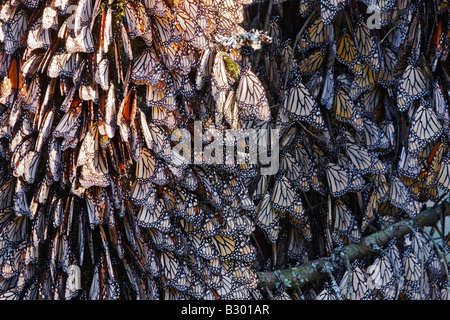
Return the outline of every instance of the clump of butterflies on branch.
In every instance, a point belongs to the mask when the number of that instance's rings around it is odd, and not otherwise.
[[[332,272],[326,282],[296,289],[279,286],[275,293],[258,287],[257,271],[272,271],[297,266],[332,254],[336,248],[360,241],[363,237],[404,218],[417,216],[429,202],[444,202],[450,189],[449,118],[449,7],[446,1],[394,0],[291,0],[287,1],[215,0],[2,0],[0,14],[0,299],[300,299],[445,299],[449,292],[444,229],[437,226],[429,232],[415,227],[407,238],[394,240],[365,257]],[[191,164],[172,153],[174,131],[182,128],[194,134],[200,119],[204,129],[279,129],[279,171],[274,175],[261,175],[261,164],[236,163],[212,164],[199,158]],[[373,29],[367,8],[375,6],[379,27]],[[201,143],[208,147],[214,139],[204,134]]]

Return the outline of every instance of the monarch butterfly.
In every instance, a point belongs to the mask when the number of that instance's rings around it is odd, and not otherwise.
[[[355,43],[346,27],[341,31],[342,35],[337,42],[336,53],[336,57],[338,61],[348,66],[352,66],[356,57],[357,52]]]
[[[20,162],[16,164],[16,168],[14,170],[13,175],[17,177],[22,177],[25,182],[30,183],[34,183],[38,167],[40,155],[37,151],[30,151],[24,156]]]
[[[351,242],[358,243],[361,239],[361,235],[359,227],[352,213],[348,208],[346,204],[343,200],[339,199],[334,202],[334,212],[333,216],[328,218],[330,226],[332,229],[332,238],[336,243],[341,244],[347,244]]]
[[[191,98],[193,96],[195,88],[192,83],[190,77],[186,75],[181,75],[177,73],[172,73],[173,85],[174,92],[176,96],[181,95],[187,98]]]
[[[347,93],[346,93],[340,88],[335,94],[334,98],[333,109],[336,115],[336,118],[340,121],[351,124],[356,117],[355,106],[353,102],[350,98]]]
[[[311,176],[313,164],[311,159],[304,145],[300,143],[297,143],[293,155],[297,162],[301,168],[302,177],[295,183],[300,187],[300,189],[306,192],[309,191],[309,187],[311,182]]]
[[[363,102],[362,104],[364,107],[363,114],[370,119],[374,119],[378,118],[378,114],[380,114],[382,110],[384,98],[383,100],[383,88],[379,85],[374,85],[373,87],[363,94],[361,98]]]
[[[239,108],[250,111],[260,120],[264,121],[268,121],[271,117],[271,115],[267,99],[264,88],[260,81],[254,73],[250,70],[250,66],[248,64],[241,72],[241,76],[237,90],[236,95],[236,103]]]
[[[438,184],[441,189],[446,190],[450,190],[450,160],[448,156],[449,155],[445,155],[442,159],[438,177]]]
[[[96,188],[90,188],[85,190],[84,195],[86,198],[86,204],[89,221],[91,227],[95,226],[104,222],[104,217],[105,209],[109,211],[109,202],[107,198],[105,193],[106,193],[104,189]],[[108,205],[107,209],[105,207]]]
[[[409,150],[413,152],[417,152],[418,150],[414,144],[416,144],[422,148],[427,144],[432,141],[434,141],[439,138],[443,131],[443,128],[440,122],[432,108],[421,103],[419,107],[415,113],[411,122],[410,135],[410,140],[413,145],[409,144]]]
[[[331,67],[326,70],[321,97],[320,98],[320,102],[325,106],[327,110],[331,110],[333,104],[335,93],[334,72],[334,67]]]
[[[101,26],[99,39],[100,41],[99,50],[100,54],[104,53],[108,53],[108,48],[110,44],[112,44],[113,31],[112,26],[112,9],[108,7],[107,9],[102,12],[101,22]]]
[[[445,149],[446,151],[446,146],[439,141],[433,146],[433,149],[429,153],[425,154],[426,160],[423,166],[420,171],[419,179],[427,179],[427,184],[431,184],[428,181],[431,176],[436,176],[440,170],[443,155]]]
[[[378,81],[383,87],[387,87],[393,84],[396,80],[395,74],[397,70],[398,58],[394,51],[387,47],[382,47],[381,65],[380,69],[378,73]]]
[[[165,185],[168,181],[170,177],[169,172],[165,164],[161,160],[157,158],[152,158],[149,151],[144,151],[141,158],[143,158],[141,162],[138,162],[139,168],[139,175],[141,171],[141,163],[143,167],[144,165],[146,171],[143,177],[147,177],[151,173],[148,170],[152,171],[152,167],[157,167],[153,169],[153,173],[149,178],[152,182],[158,185]],[[153,163],[150,159],[156,159]],[[144,162],[144,159],[147,160],[147,163]],[[146,150],[145,148],[142,150]]]
[[[201,7],[199,2],[194,0],[190,0],[181,2],[175,4],[175,8],[178,9],[183,9],[189,16],[193,18],[197,17],[198,11]]]
[[[162,46],[168,47],[171,43],[178,42],[182,39],[182,37],[177,28],[175,28],[171,20],[165,17],[157,16],[153,16],[152,21],[154,27],[156,28],[154,33]]]
[[[344,0],[333,0],[335,1],[320,0],[321,14],[322,20],[323,20],[325,24],[331,24],[334,20],[338,12],[343,9],[345,2]]]
[[[370,150],[383,149],[388,149],[390,146],[388,137],[386,135],[377,124],[370,120],[364,117],[362,127],[361,125],[362,130],[355,133],[356,141],[358,144],[363,146]]]
[[[416,257],[426,265],[430,265],[434,255],[434,251],[433,247],[429,244],[427,239],[425,235],[419,230],[413,236],[409,235],[405,238],[405,243],[409,245],[407,251],[410,247],[412,251],[416,256]]]
[[[140,183],[136,181],[132,184],[131,191],[131,197],[134,203],[138,205],[148,206],[146,207],[152,208],[155,206],[156,196],[156,189],[153,184],[149,182],[145,183]]]
[[[102,59],[97,65],[94,75],[94,81],[98,84],[100,85],[103,90],[107,91],[109,87],[109,60],[105,59]]]
[[[218,22],[215,14],[204,6],[198,6],[198,11],[196,16],[196,20],[198,24],[203,30],[206,35],[209,36],[215,31],[218,26]]]
[[[236,236],[232,239],[235,239],[237,244],[236,250],[233,253],[233,254],[232,258],[239,261],[243,261],[250,262],[255,261],[256,257],[255,249],[254,249],[253,245],[249,242],[245,236],[241,234],[241,235]]]
[[[150,22],[144,6],[142,3],[134,3],[130,1],[125,1],[124,5],[125,19],[126,24],[125,24],[128,34],[133,39],[138,36],[141,36],[149,32],[150,26]]]
[[[79,68],[81,63],[79,53],[69,53],[60,51],[56,53],[51,57],[47,70],[47,75],[51,78],[56,78],[62,75],[68,77],[73,77],[75,72]]]
[[[194,47],[201,50],[208,48],[209,42],[201,27],[194,21],[193,16],[191,16],[182,10],[178,9],[175,15],[181,29],[181,32],[185,41],[190,44]]]
[[[105,187],[110,185],[110,179],[108,165],[103,150],[99,146],[99,132],[97,123],[95,123],[93,128],[89,131],[83,140],[76,163],[76,167],[82,166],[79,181],[82,186],[86,188],[93,186]]]
[[[88,0],[81,0],[78,4],[73,15],[68,18],[67,22],[72,25],[71,27],[76,35],[78,35],[83,27],[89,26],[90,31],[91,30],[90,26],[93,20],[99,5],[99,1],[98,0],[93,8],[92,1]]]
[[[302,34],[300,42],[299,47],[301,51],[306,51],[312,48],[317,47],[323,47],[328,40],[328,27],[323,22],[320,15],[308,28],[306,33]]]
[[[174,92],[174,88],[173,84],[169,81],[164,81],[164,80],[160,83],[166,83],[166,92],[159,93],[151,86],[147,86],[146,102],[149,107],[154,108],[163,108],[168,111],[178,111],[178,106],[176,101],[176,97]]]
[[[238,233],[243,235],[250,236],[255,229],[254,222],[250,218],[248,215],[241,215],[235,214],[235,221],[236,229]],[[250,199],[246,193],[244,200],[244,205],[242,207],[243,210],[252,210],[252,211],[256,210],[256,207]],[[246,204],[245,205],[245,201],[250,203],[250,205]]]
[[[7,209],[2,209],[0,212],[0,225],[2,228],[2,232],[6,232],[7,229],[11,223],[15,218],[15,216],[14,212],[11,207]],[[5,250],[5,247],[2,247],[1,250],[1,251],[3,254]],[[9,239],[5,239],[6,241]],[[12,199],[11,202],[12,204]]]
[[[42,17],[42,28],[47,29],[54,28],[52,29],[57,29],[58,25],[57,16],[56,4],[55,2],[55,7],[47,7],[43,10]],[[59,7],[60,10],[64,11],[66,10],[61,7]]]
[[[351,172],[345,168],[344,168],[337,164],[329,163],[326,167],[326,174],[329,188],[330,192],[333,197],[340,197],[348,192],[350,186],[351,178]]]
[[[378,72],[380,69],[380,61],[378,43],[371,34],[369,29],[364,21],[359,21],[355,29],[355,36],[357,51],[362,58],[370,67],[374,72]]]
[[[296,159],[289,153],[285,153],[281,161],[280,168],[283,172],[286,172],[286,176],[288,180],[295,184],[297,183],[302,174],[300,165],[296,162]]]
[[[23,77],[20,73],[20,60],[15,56],[12,60],[8,70],[8,76],[3,80],[2,87],[2,91],[1,96],[2,100],[8,98],[12,94],[16,93],[22,88],[23,84]]]
[[[27,42],[27,46],[29,50],[39,49],[42,48],[47,50],[51,43],[50,34],[50,30],[48,29],[43,28],[42,21],[42,20],[39,21],[34,24],[33,23],[32,30],[28,32]]]
[[[46,179],[50,181],[59,181],[61,177],[63,165],[61,155],[61,149],[62,143],[57,139],[51,137],[49,144],[49,159],[47,162],[47,175]]]
[[[359,173],[363,175],[371,172],[377,174],[386,174],[387,169],[383,163],[374,155],[373,155],[367,150],[355,144],[347,144],[345,148],[345,153],[350,160],[357,169]]]
[[[400,92],[405,94],[408,101],[414,100],[419,98],[423,96],[427,91],[427,77],[425,73],[420,66],[414,65],[409,63],[402,75],[400,81],[400,86],[399,88]]]
[[[270,194],[265,194],[263,198],[258,205],[256,210],[257,214],[257,218],[256,222],[257,226],[261,228],[264,232],[268,239],[271,243],[275,243],[278,237],[281,230],[278,224],[279,219],[278,215],[275,210],[273,210],[271,203],[271,198]]]
[[[219,93],[228,91],[229,85],[222,53],[219,50],[215,55],[213,62],[211,82],[211,91],[213,98],[217,101],[219,97]]]
[[[219,270],[219,276],[217,276],[217,279],[219,279],[215,285],[213,289],[211,289],[212,293],[212,301],[213,299],[217,300],[221,299],[225,299],[231,295],[233,291],[235,286],[233,284],[232,277],[221,270],[220,272]]]
[[[185,248],[181,246],[185,243],[179,237],[179,233],[174,233],[177,231],[173,226],[168,215],[164,214],[161,218],[153,223],[153,228],[148,229],[151,239],[154,243],[157,250],[167,250],[174,253],[178,255],[183,255],[184,249]],[[168,234],[170,231],[170,235]]]
[[[184,174],[181,178],[176,180],[176,183],[186,189],[190,191],[194,191],[198,188],[199,184],[197,183],[199,183],[193,172],[190,168],[187,168]]]
[[[34,77],[29,83],[24,83],[20,92],[19,93],[19,97],[23,102],[23,108],[28,110],[34,114],[38,108],[41,95],[41,89],[39,79],[38,77]]]
[[[124,25],[122,21],[119,24],[121,36],[122,39],[123,49],[127,58],[129,61],[133,61],[134,59],[133,53],[131,45],[131,41],[125,26]],[[118,58],[117,58],[115,60],[115,61],[118,77],[121,81],[125,80],[123,79],[122,60]],[[121,49],[119,38],[115,37],[113,37],[114,49],[115,56],[119,58],[119,52]]]
[[[171,153],[171,148],[170,141],[165,131],[150,121],[148,124],[145,115],[140,109],[138,115],[138,116],[146,145],[148,149],[153,150],[154,153],[166,161],[170,161],[172,152]]]
[[[78,53],[76,52],[93,53],[94,51],[94,40],[91,32],[88,26],[83,27],[78,35],[71,36],[69,33],[66,43],[66,49],[68,53]]]
[[[309,79],[305,85],[306,87],[310,92],[313,97],[316,98],[318,97],[321,90],[321,87],[324,80],[324,78],[323,74],[319,74],[317,77]]]
[[[160,83],[164,78],[164,73],[159,59],[157,56],[155,51],[150,48],[148,48],[137,58],[134,60],[131,75],[131,80],[137,84],[147,84],[151,86],[154,86]]]
[[[131,87],[126,93],[124,98],[119,106],[119,110],[117,116],[117,122],[119,129],[121,135],[122,141],[127,142],[131,136],[130,125],[135,122],[136,117],[137,109],[137,102],[136,91],[135,87]]]
[[[287,250],[288,257],[297,261],[305,261],[307,258],[307,244],[306,240],[299,229],[297,228],[291,228],[289,232],[289,237],[288,241],[289,241],[288,245]]]
[[[324,289],[317,295],[316,300],[336,300],[340,299],[337,294],[334,290],[332,286],[327,282],[325,282],[324,287]]]
[[[199,206],[199,201],[196,197],[189,193],[179,190],[177,194],[179,195],[177,202],[178,209],[176,210],[176,214],[182,217],[195,226],[199,228],[201,227],[201,223],[203,220],[204,215],[204,211],[200,205]]]
[[[240,127],[239,118],[238,108],[236,104],[236,94],[235,92],[231,90],[228,94],[223,107],[224,118],[228,123],[232,129],[237,129]]]
[[[111,139],[114,137],[117,126],[117,115],[115,91],[116,90],[114,85],[111,81],[107,89],[107,93],[102,95],[99,106],[99,113],[98,120],[99,124],[98,126],[100,135],[107,136]]]
[[[368,91],[369,90],[375,86],[376,80],[375,72],[370,67],[367,63],[363,63],[362,74],[361,76],[356,76],[354,80],[350,89],[350,97],[354,99],[364,92]]]
[[[161,275],[165,281],[169,281],[175,279],[178,275],[179,267],[180,265],[178,261],[175,257],[172,252],[168,251],[167,251],[160,253],[161,269]]]
[[[411,216],[415,216],[420,209],[416,207],[415,201],[411,198],[411,194],[409,190],[405,185],[401,179],[396,177],[391,180],[390,186],[389,193],[390,202],[396,207],[400,209],[404,210]]]
[[[316,102],[314,98],[310,93],[306,87],[299,81],[296,86],[292,87],[289,91],[289,93],[284,105],[285,109],[290,112],[293,117],[301,121],[306,121],[318,129],[323,128],[324,124],[324,120]]]
[[[205,5],[207,2],[210,3],[210,4],[206,6],[214,5],[213,4],[217,5],[217,9],[221,9],[227,11],[233,11],[238,9],[239,7],[238,0],[224,0],[226,1],[221,1],[220,3],[217,1],[204,1]]]
[[[9,214],[15,212],[14,210],[8,211],[10,210],[6,210],[2,212],[4,215],[2,220],[3,228],[0,235],[10,243],[16,243],[22,242],[25,238],[26,233],[29,225],[29,219],[24,215],[17,215],[13,216]]]
[[[168,8],[164,1],[156,0],[144,0],[143,3],[149,14],[163,16],[161,17],[166,17],[167,15]]]
[[[259,282],[254,271],[250,268],[244,263],[240,261],[232,261],[228,262],[225,262],[224,265],[230,265],[225,267],[230,270],[229,273],[231,273],[233,277],[236,282],[242,284],[247,288],[255,288]]]
[[[78,137],[77,136],[79,132],[80,127],[82,123],[80,116],[82,112],[83,103],[76,97],[71,104],[72,106],[68,112],[67,111],[51,134],[56,138],[63,138],[68,143],[72,143],[78,141]]]
[[[200,64],[197,70],[195,83],[197,91],[198,90],[199,90],[203,87],[204,83],[210,79],[212,72],[213,64],[215,61],[215,56],[213,56],[213,50],[209,48],[206,48],[202,53]],[[218,76],[222,75],[219,71]]]
[[[136,239],[134,248],[128,245],[124,247],[129,250],[136,258],[137,263],[144,269],[148,271],[151,274],[155,276],[160,276],[160,267],[157,255],[155,250],[147,245],[149,244],[141,233]]]
[[[11,56],[6,54],[4,50],[5,49],[0,49],[0,64],[1,62],[0,71],[0,75],[2,76],[6,76],[8,72],[8,68],[10,65]],[[29,59],[31,58],[27,57],[23,59],[23,64],[24,66]],[[35,57],[40,56],[38,55],[34,55]],[[24,69],[23,65],[22,67],[22,71]]]
[[[321,67],[325,59],[325,51],[319,49],[310,54],[307,58],[302,60],[299,64],[299,71],[302,73],[307,74],[311,74],[319,70]]]
[[[242,23],[244,19],[244,9],[240,6],[238,5],[236,9],[237,10],[224,10],[218,11],[220,17],[224,20],[232,21],[233,23],[238,24]],[[239,30],[239,26],[236,26],[236,29]]]
[[[251,177],[247,179],[252,181],[251,182],[247,182],[248,188],[252,195],[252,199],[254,200],[258,200],[262,198],[266,194],[268,186],[268,179],[267,175],[259,175],[254,181]]]
[[[230,18],[230,12],[227,14],[223,14],[219,11],[214,10],[216,11],[212,11],[208,12],[210,19],[214,20],[213,21],[212,24],[214,24],[215,30],[216,32],[224,34],[231,34],[229,33],[238,34],[239,32],[239,26],[236,21],[242,17],[242,13],[237,13],[240,15],[235,19],[237,20],[231,19]],[[213,17],[210,16],[213,15]]]
[[[399,162],[399,169],[398,167],[399,173],[400,173],[405,177],[411,178],[415,179],[420,173],[420,171],[422,167],[422,163],[420,158],[416,155],[412,154],[412,153],[407,151],[406,148],[402,148],[402,149]]]
[[[131,137],[130,135],[129,145],[131,153],[130,153],[132,160],[136,162],[139,161],[144,143],[142,136],[141,131],[137,125],[136,126],[136,122],[132,122],[130,125],[130,129]],[[109,141],[107,141],[106,144],[109,144]],[[103,146],[102,144],[102,148],[104,148]]]
[[[447,128],[450,121],[448,111],[448,103],[444,95],[444,89],[441,83],[438,80],[434,82],[433,87],[433,98],[434,110],[438,118],[443,121],[443,125]]]
[[[206,236],[213,236],[218,234],[220,230],[224,223],[224,221],[220,214],[216,213],[208,212],[206,212],[205,217],[202,228],[203,232]]]
[[[299,11],[302,17],[303,17],[309,14],[317,4],[317,0],[300,0],[299,5]]]
[[[403,254],[402,261],[404,266],[405,278],[406,281],[417,281],[421,279],[423,271],[422,268],[421,264],[418,258],[412,250],[407,249],[405,253]]]
[[[218,251],[221,258],[225,260],[228,260],[232,258],[233,254],[237,248],[236,247],[236,243],[233,238],[234,237],[223,237],[219,235],[216,235],[211,238],[215,246]]]
[[[390,287],[395,280],[394,276],[394,271],[388,256],[384,255],[381,257],[377,257],[373,263],[367,268],[368,278],[368,284],[370,289],[375,290],[380,290],[383,294],[383,296],[389,298],[394,298],[390,295],[386,295],[386,293],[391,293],[392,291],[386,289]]]
[[[271,196],[271,200],[274,208],[277,210],[283,211],[287,209],[294,203],[295,197],[295,193],[289,181],[284,175],[280,177],[276,178],[274,189]]]
[[[198,65],[198,60],[199,58],[196,52],[193,48],[189,46],[185,46],[183,50],[181,50],[181,52],[180,65],[178,69],[180,73],[184,75],[189,73],[190,72],[192,68],[196,68]]]
[[[17,276],[19,265],[16,266],[14,262],[14,253],[11,251],[4,255],[0,268],[0,273],[3,279],[7,280],[12,278],[15,276]]]
[[[346,271],[343,276],[339,285],[341,292],[342,296],[350,300],[363,300],[368,299],[370,292],[368,285],[366,272],[357,265],[351,268],[351,271]]]
[[[12,11],[9,18],[6,22],[4,26],[4,31],[5,35],[4,39],[5,53],[8,54],[12,54],[19,48],[21,39],[27,30],[28,26],[28,17],[25,11],[21,9],[19,11],[19,7],[15,7]]]
[[[162,55],[162,60],[167,68],[172,71],[178,71],[184,74],[188,73],[190,71],[190,67],[186,67],[186,69],[184,69],[181,63],[182,57],[182,49],[181,44],[177,43],[172,43],[166,47],[162,47],[161,49]]]

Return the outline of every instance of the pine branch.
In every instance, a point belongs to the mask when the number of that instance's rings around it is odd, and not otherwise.
[[[431,207],[423,211],[414,218],[407,218],[368,236],[363,238],[360,243],[353,243],[346,246],[334,253],[331,257],[316,260],[298,267],[270,272],[258,272],[259,282],[260,288],[264,288],[272,290],[283,284],[287,287],[301,287],[307,284],[321,280],[328,276],[335,268],[347,258],[351,261],[371,253],[377,248],[385,245],[391,240],[395,238],[401,238],[412,232],[412,226],[416,225],[421,227],[430,226],[435,226],[440,220],[441,215],[443,208],[445,211],[445,216],[450,215],[450,206],[446,203]]]

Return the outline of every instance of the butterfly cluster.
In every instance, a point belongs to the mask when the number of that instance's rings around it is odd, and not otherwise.
[[[0,299],[262,299],[269,293],[258,287],[257,271],[287,268],[332,254],[336,248],[352,243],[405,217],[414,217],[430,202],[440,202],[450,190],[449,109],[450,76],[447,58],[450,42],[448,1],[398,0],[375,1],[355,0],[272,0],[264,1],[236,0],[2,0],[0,16]],[[447,299],[449,291],[444,230],[432,229],[443,234],[444,246],[432,239],[429,232],[413,226],[409,237],[394,240],[365,258],[342,263],[323,284],[308,287],[302,292],[279,286],[273,298],[342,299]],[[279,172],[264,176],[262,163],[228,162],[210,164],[205,153],[182,154],[172,151],[185,133],[200,134],[203,150],[217,150],[218,138],[209,131],[259,129],[278,133],[266,137],[279,145]],[[238,141],[230,139],[226,144],[237,148]],[[376,29],[370,11],[375,7]],[[243,140],[246,150],[253,147]]]
[[[247,299],[258,296],[256,272],[251,268],[256,252],[249,238],[255,227],[250,215],[254,206],[237,164],[213,166],[200,162],[192,166],[172,150],[173,144],[171,136],[177,129],[194,130],[193,120],[216,120],[219,129],[235,115],[265,119],[270,116],[266,97],[260,81],[249,68],[241,67],[240,49],[223,47],[216,39],[248,33],[237,24],[243,22],[244,7],[250,2],[242,0],[146,0],[142,1],[62,0],[2,1],[0,9],[0,73],[1,77],[0,104],[1,131],[0,136],[1,171],[0,194],[0,299]],[[254,173],[254,167],[241,170]]]
[[[249,17],[243,24],[245,28],[261,28],[265,21],[264,9],[271,10],[267,26],[272,42],[262,46],[260,57],[251,50],[244,50],[243,57],[251,62],[266,91],[273,118],[263,126],[280,129],[280,171],[274,176],[257,176],[248,183],[252,197],[257,205],[255,213],[256,235],[267,249],[259,253],[260,268],[266,270],[287,268],[333,254],[335,249],[353,243],[358,243],[363,237],[406,217],[414,217],[428,205],[441,201],[449,193],[449,113],[450,83],[448,57],[450,42],[449,16],[450,9],[446,1],[390,0],[386,1],[301,0],[297,1],[260,1],[260,9],[249,7]],[[398,239],[374,254],[336,271],[333,278],[322,287],[309,287],[301,292],[293,290],[280,291],[275,298],[330,299],[438,299],[448,297],[447,265],[444,261],[447,248],[445,233],[438,245],[429,236],[429,231],[414,230],[410,239]],[[378,19],[379,27],[374,27],[371,19]]]

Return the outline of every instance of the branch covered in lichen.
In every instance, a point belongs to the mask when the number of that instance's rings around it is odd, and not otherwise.
[[[439,221],[443,210],[445,210],[445,216],[450,215],[450,205],[446,204],[442,204],[437,206],[429,208],[423,211],[414,218],[406,218],[394,224],[368,236],[363,238],[360,243],[353,243],[343,247],[336,252],[330,257],[316,260],[312,262],[304,264],[294,268],[279,270],[272,272],[258,272],[260,287],[272,290],[283,284],[287,288],[297,287],[301,287],[309,283],[313,283],[321,280],[327,277],[330,273],[339,263],[344,262],[345,257],[352,261],[369,254],[373,252],[376,248],[384,246],[391,240],[395,238],[401,238],[412,232],[412,226],[416,225],[421,227],[430,226],[435,226]]]

